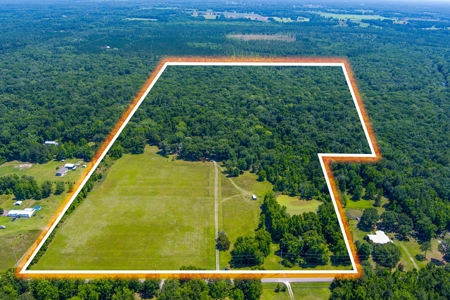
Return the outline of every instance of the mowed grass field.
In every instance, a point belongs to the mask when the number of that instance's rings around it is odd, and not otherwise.
[[[0,206],[6,211],[13,209],[22,209],[30,207],[41,206],[42,209],[36,212],[32,218],[20,218],[12,222],[12,219],[5,216],[0,216],[0,225],[5,225],[6,229],[0,230],[0,273],[5,270],[14,266],[16,262],[16,257],[18,261],[34,242],[50,221],[67,196],[67,192],[60,195],[52,195],[48,198],[37,200],[30,199],[24,200],[22,206],[14,206],[14,195],[0,195]],[[33,176],[39,185],[48,180],[52,182],[54,189],[56,181],[71,182],[76,182],[84,174],[85,168],[79,168],[74,171],[69,171],[65,176],[61,177],[55,176],[56,168],[64,165],[64,162],[53,161],[43,164],[31,164],[17,161],[13,161],[0,165],[0,177],[10,174]],[[82,162],[75,159],[66,161],[67,162],[75,163]],[[68,188],[68,184],[66,184],[66,192]]]
[[[215,264],[214,217],[214,167],[213,163],[193,162],[168,159],[158,155],[156,147],[147,147],[144,154],[136,155],[125,155],[114,163],[110,169],[104,182],[95,188],[61,227],[46,252],[32,269],[51,270],[153,270],[161,270],[178,269],[182,266],[193,265],[197,267],[212,270]]]
[[[219,232],[224,230],[230,239],[231,244],[230,251],[224,252],[220,252],[220,269],[229,268],[229,262],[231,259],[231,250],[238,237],[253,234],[258,225],[260,213],[264,195],[273,189],[272,184],[266,181],[258,183],[256,174],[246,172],[238,177],[228,178],[220,172],[219,179]],[[253,193],[259,198],[256,201],[251,199]],[[237,189],[233,182],[238,186],[241,190]]]
[[[297,197],[291,197],[287,195],[279,195],[277,198],[277,202],[281,205],[286,207],[288,213],[292,215],[297,214],[301,214],[304,212],[316,212],[318,208],[322,203],[321,201],[315,200],[314,199],[310,200],[301,200]]]

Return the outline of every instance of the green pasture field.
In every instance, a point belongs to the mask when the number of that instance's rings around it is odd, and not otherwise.
[[[32,164],[23,162],[15,161],[5,163],[0,166],[0,177],[11,174],[16,174],[19,176],[27,175],[28,176],[33,176],[39,184],[43,182],[48,180],[53,182],[60,181],[70,181],[74,182],[78,180],[86,169],[80,167],[73,171],[69,170],[64,176],[58,177],[55,175],[58,168],[63,166],[67,163],[71,163],[88,164],[80,160],[75,159],[71,159],[64,162],[58,161],[51,161],[47,163],[43,164]]]
[[[280,205],[285,206],[286,206],[288,214],[301,214],[304,212],[316,212],[318,208],[322,203],[321,201],[315,200],[314,199],[310,200],[301,200],[297,197],[292,197],[285,195],[281,195],[277,197],[277,201]]]
[[[111,166],[104,182],[96,187],[59,229],[54,239],[46,252],[32,269],[65,270],[150,270],[155,269],[159,270],[178,269],[184,265],[193,265],[197,267],[212,270],[215,264],[214,217],[214,168],[212,163],[196,162],[189,162],[158,156],[156,147],[146,147],[144,155],[125,155]]]
[[[290,298],[287,288],[284,292],[278,291],[280,292],[274,292],[277,287],[278,283],[265,283],[261,286],[263,286],[263,291],[261,296],[261,300],[289,300]],[[284,283],[279,283],[280,287],[286,287]]]
[[[318,300],[328,299],[331,295],[330,286],[330,282],[310,282],[306,283],[291,283],[291,286],[295,299],[299,299]]]
[[[24,200],[21,206],[14,206],[14,195],[0,195],[0,207],[7,211],[14,209],[22,209],[30,207],[41,206],[41,210],[37,211],[32,218],[22,218],[16,219],[13,223],[12,219],[5,216],[0,216],[0,225],[6,225],[5,229],[0,230],[0,272],[5,270],[14,266],[16,257],[19,260],[40,234],[42,230],[46,227],[62,203],[66,198],[68,194],[64,193],[60,195],[52,195],[47,198],[39,200]],[[80,168],[74,171],[69,171],[64,177],[56,177],[56,167],[62,166],[66,163],[83,163],[75,159],[64,162],[53,161],[43,164],[32,164],[16,161],[10,162],[0,165],[0,177],[11,174],[33,176],[39,185],[48,180],[55,184],[57,181],[70,182],[76,182],[83,174],[86,169]],[[68,184],[66,184],[66,192],[68,188]]]
[[[227,234],[231,243],[233,245],[239,236],[241,236],[253,234],[258,225],[260,213],[264,195],[273,189],[272,184],[266,181],[262,182],[257,181],[257,176],[249,172],[246,172],[238,177],[228,178],[221,173],[219,177],[219,231],[224,230]],[[226,252],[220,252],[220,269],[229,268],[229,262],[231,259],[231,253],[232,247]],[[250,198],[254,194],[259,198],[255,201]],[[242,190],[239,190],[231,183],[233,182]]]
[[[369,15],[349,14],[340,14],[324,12],[312,12],[318,14],[326,18],[332,18],[341,20],[345,20],[349,19],[353,21],[360,21],[364,19],[369,20],[386,20],[384,19],[392,20],[392,18],[382,17],[384,16],[378,15]]]

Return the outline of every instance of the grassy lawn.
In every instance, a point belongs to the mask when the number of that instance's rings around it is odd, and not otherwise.
[[[0,216],[0,225],[5,225],[6,229],[0,230],[0,272],[12,267],[15,265],[14,249],[18,260],[33,243],[42,231],[48,224],[68,194],[64,193],[60,195],[52,195],[48,198],[37,200],[30,199],[24,201],[20,207],[12,205],[15,201],[13,195],[0,195],[0,206],[6,211],[13,209],[22,209],[30,207],[41,206],[41,210],[37,211],[32,218],[20,218],[12,222],[12,219],[5,216]],[[68,182],[76,182],[82,175],[85,169],[78,169],[74,171],[69,171],[65,177],[55,177],[56,167],[62,166],[65,163],[53,161],[45,164],[31,164],[16,161],[6,163],[0,166],[0,176],[4,176],[10,174],[33,176],[39,184],[46,180],[53,182],[61,181]],[[67,162],[75,163],[79,160],[68,160]]]
[[[0,236],[0,272],[3,272],[10,268],[14,267],[16,263],[16,257],[18,261],[22,256],[38,237],[41,231],[39,230],[16,230],[13,234],[6,230],[2,230]],[[10,223],[6,223],[3,225],[7,225],[8,230]]]
[[[283,292],[274,292],[277,287],[278,283],[265,283],[261,286],[263,286],[263,291],[261,296],[261,300],[288,300],[290,299],[289,294],[287,290]],[[285,287],[284,283],[279,283],[280,285]]]
[[[318,208],[322,202],[317,200],[301,200],[297,197],[292,197],[285,195],[280,195],[277,197],[277,201],[280,205],[285,206],[286,206],[288,214],[301,214],[304,212],[316,212]]]
[[[219,231],[224,230],[227,234],[232,245],[233,245],[239,236],[241,236],[253,234],[258,225],[261,205],[265,194],[272,189],[272,185],[268,181],[260,182],[256,181],[257,175],[245,171],[245,173],[236,178],[229,179],[223,174],[219,175],[220,192],[219,199],[220,203],[219,208]],[[228,268],[231,257],[232,246],[229,251],[225,252],[220,252],[220,269]],[[246,193],[241,192],[232,184],[231,180],[241,188],[248,192]],[[257,195],[258,199],[257,201],[251,199],[252,194]]]
[[[191,265],[206,269],[214,269],[214,250],[215,246],[214,235],[214,168],[212,163],[195,162],[167,159],[156,154],[156,147],[147,147],[145,153],[140,155],[125,155],[111,167],[104,182],[94,189],[60,229],[44,255],[33,269],[43,269],[76,270],[84,269],[111,270],[117,269],[144,270],[156,269],[160,270],[177,269],[184,265]]]
[[[273,190],[273,186],[270,182],[266,181],[261,182],[257,180],[257,175],[247,171],[241,175],[232,179],[238,186],[245,190],[250,192],[251,194],[255,194],[258,198],[259,199],[263,199],[265,194],[268,192]]]
[[[294,294],[294,298],[299,299],[318,300],[329,299],[331,292],[329,288],[331,283],[325,282],[312,282],[310,283],[291,283],[291,287]]]
[[[86,169],[82,168],[77,168],[75,171],[69,170],[64,177],[59,177],[55,176],[57,169],[67,163],[73,163],[88,164],[81,160],[73,159],[69,159],[64,162],[56,161],[51,161],[47,163],[43,164],[32,164],[21,162],[16,161],[10,162],[0,165],[0,177],[10,174],[16,174],[19,176],[25,175],[34,177],[39,184],[47,180],[54,182],[59,181],[69,181],[73,182],[77,181]]]

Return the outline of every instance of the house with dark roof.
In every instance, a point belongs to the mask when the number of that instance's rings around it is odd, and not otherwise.
[[[68,169],[64,167],[60,167],[58,171],[56,172],[56,176],[63,176],[67,173]]]

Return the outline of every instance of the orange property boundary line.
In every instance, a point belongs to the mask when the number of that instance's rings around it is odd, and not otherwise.
[[[331,164],[335,162],[374,163],[380,160],[381,154],[371,125],[349,63],[345,58],[260,58],[254,57],[250,58],[210,57],[169,57],[162,60],[153,71],[97,152],[94,156],[91,164],[86,168],[82,177],[75,185],[72,193],[68,194],[67,197],[45,229],[19,262],[16,272],[17,277],[33,278],[169,278],[280,278],[297,278],[301,277],[314,278],[353,277],[359,277],[362,272],[346,216],[341,204],[340,194],[332,170]],[[342,67],[345,76],[372,153],[368,154],[318,154],[325,177],[337,214],[347,248],[351,254],[351,259],[354,270],[350,272],[315,270],[308,273],[304,270],[292,271],[281,270],[277,271],[255,271],[249,272],[232,270],[223,272],[205,271],[108,271],[34,271],[27,270],[29,264],[34,257],[89,178],[148,93],[168,65],[209,65],[238,66],[338,66]]]

